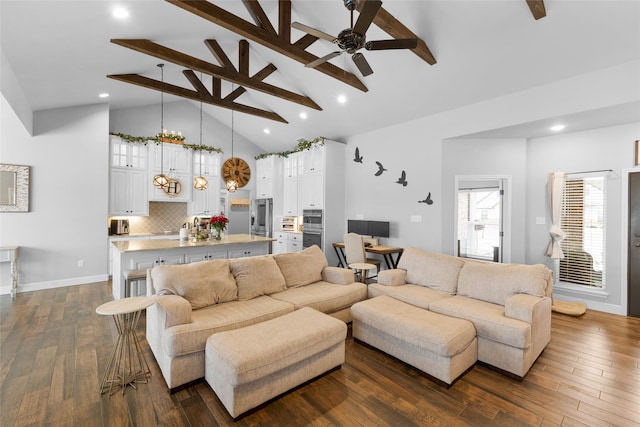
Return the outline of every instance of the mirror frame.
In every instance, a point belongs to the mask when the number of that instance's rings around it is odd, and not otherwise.
[[[0,172],[12,172],[16,174],[16,203],[11,205],[7,204],[0,204],[0,212],[29,212],[29,197],[30,175],[30,166],[4,164],[0,164]]]

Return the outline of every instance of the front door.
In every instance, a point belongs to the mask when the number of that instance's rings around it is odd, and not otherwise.
[[[640,317],[640,173],[629,173],[629,222],[628,227],[629,231],[628,246],[628,271],[628,316]]]

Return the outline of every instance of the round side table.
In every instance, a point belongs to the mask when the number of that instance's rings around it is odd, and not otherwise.
[[[367,284],[367,279],[368,271],[377,269],[376,265],[367,263],[352,263],[347,265],[353,270],[355,274],[355,280]]]
[[[114,300],[100,305],[96,310],[97,315],[112,315],[118,331],[118,338],[108,362],[107,367],[102,379],[99,390],[101,394],[108,391],[111,396],[121,388],[123,395],[128,385],[136,389],[136,383],[147,383],[147,377],[151,375],[149,367],[144,357],[136,332],[138,321],[143,310],[152,305],[155,301],[154,297],[139,296]]]

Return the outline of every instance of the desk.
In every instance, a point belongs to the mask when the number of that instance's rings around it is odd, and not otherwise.
[[[0,249],[0,262],[10,262],[11,268],[11,295],[12,299],[15,299],[17,291],[18,281],[18,256],[19,246],[2,246]]]
[[[365,251],[368,253],[383,255],[387,269],[395,269],[402,254],[404,249],[400,247],[395,247],[383,245],[375,245],[373,246],[365,247]],[[341,242],[339,243],[333,243],[333,246],[339,261],[338,263],[338,267],[344,267],[347,265],[344,250],[345,244]],[[397,254],[394,261],[393,255]]]
[[[118,331],[118,338],[109,360],[100,385],[100,394],[108,391],[110,395],[121,389],[123,394],[128,384],[135,389],[137,383],[147,383],[147,377],[152,374],[146,361],[136,334],[136,329],[141,312],[155,302],[155,298],[151,297],[140,296],[115,300],[102,304],[96,309],[96,313],[103,315],[112,315]]]

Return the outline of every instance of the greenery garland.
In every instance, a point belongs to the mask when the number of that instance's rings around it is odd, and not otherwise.
[[[317,137],[311,140],[305,140],[303,139],[298,142],[297,146],[290,150],[289,151],[279,152],[264,153],[259,155],[254,158],[258,160],[269,157],[275,155],[282,157],[288,157],[290,154],[310,149],[317,145],[321,146],[325,144],[325,137]]]
[[[199,150],[206,151],[210,153],[214,152],[217,153],[223,154],[224,153],[222,149],[211,146],[206,145],[188,144],[183,144],[183,147],[186,149]]]
[[[154,140],[154,137],[141,137],[124,134],[120,133],[110,132],[109,134],[113,136],[116,136],[125,141],[129,143],[137,143],[145,145],[147,145],[148,141],[153,140]]]

